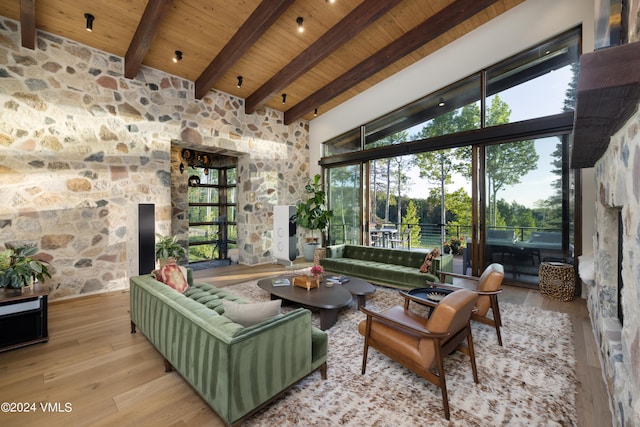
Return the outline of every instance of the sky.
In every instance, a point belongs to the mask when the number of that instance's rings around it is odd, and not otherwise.
[[[512,122],[561,113],[564,105],[565,92],[571,77],[570,67],[566,67],[547,74],[525,84],[520,85],[499,94],[502,100],[508,104],[512,111],[511,116]],[[510,202],[515,201],[527,207],[533,207],[536,201],[548,198],[552,193],[551,184],[557,177],[551,173],[552,167],[550,154],[554,151],[559,140],[556,136],[536,140],[535,146],[539,157],[537,170],[533,171],[522,177],[521,183],[510,187],[498,193],[498,198]],[[430,190],[434,185],[419,177],[419,171],[415,167],[408,172],[411,179],[408,195],[413,198],[427,198]],[[447,191],[454,191],[462,187],[471,193],[471,184],[460,177],[447,187]]]

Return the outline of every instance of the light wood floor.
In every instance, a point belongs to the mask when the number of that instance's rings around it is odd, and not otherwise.
[[[176,372],[165,373],[161,357],[141,333],[130,334],[128,291],[111,293],[51,303],[49,307],[49,342],[0,353],[0,402],[35,403],[36,413],[0,413],[0,425],[5,426],[148,426],[223,426],[222,422]],[[578,299],[572,302],[559,302],[544,298],[535,290],[507,286],[501,297],[501,301],[569,313],[574,323],[577,375],[580,382],[577,397],[578,427],[606,427],[612,424],[607,395],[584,300]],[[193,272],[198,281],[224,286],[277,274],[286,268],[278,265],[251,266],[232,266]],[[64,412],[43,412],[40,402],[58,403]]]

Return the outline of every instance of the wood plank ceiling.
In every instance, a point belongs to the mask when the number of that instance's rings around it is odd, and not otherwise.
[[[245,99],[245,111],[250,114],[265,106],[284,111],[287,125],[301,118],[312,120],[316,109],[318,115],[342,103],[512,8],[525,0],[245,0],[233,2],[226,0],[34,0],[0,1],[0,14],[21,22],[22,46],[33,50],[38,29],[126,58],[123,72],[127,78],[135,78],[142,64],[195,82],[195,97],[202,98],[213,88]],[[86,31],[86,12],[94,16],[92,32]],[[182,51],[182,61],[172,62],[175,51]],[[298,32],[298,17],[303,19],[304,32]],[[238,76],[242,76],[242,85],[238,88]]]

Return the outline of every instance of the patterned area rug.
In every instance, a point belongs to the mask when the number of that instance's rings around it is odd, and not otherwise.
[[[498,346],[494,328],[473,322],[473,332],[480,384],[474,384],[468,357],[458,352],[444,359],[451,416],[449,423],[444,417],[440,389],[373,349],[369,351],[366,375],[361,375],[363,338],[357,331],[357,324],[365,317],[353,304],[339,313],[338,323],[329,329],[328,379],[323,381],[317,372],[302,380],[281,398],[245,422],[244,426],[451,426],[571,426],[577,423],[575,404],[576,384],[573,335],[570,319],[566,314],[546,311],[518,305],[502,304],[504,347]],[[401,305],[403,300],[396,290],[377,286],[376,293],[368,298],[367,307],[375,311],[394,305]],[[267,300],[269,296],[253,281],[229,287],[230,291],[251,301]],[[319,327],[319,315],[314,312],[313,323]]]

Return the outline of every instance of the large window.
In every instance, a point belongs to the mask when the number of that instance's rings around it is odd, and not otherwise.
[[[360,200],[361,202],[361,176],[360,165],[352,165],[331,169],[328,175],[328,181],[330,190],[328,193],[328,204],[333,207],[333,218],[330,225],[329,235],[332,244],[338,244],[342,243],[357,244],[361,244],[362,224],[361,218],[362,214]]]
[[[324,143],[324,156],[332,156],[363,150],[370,150],[385,146],[454,134],[470,130],[516,122],[562,113],[574,109],[575,96],[567,97],[567,93],[575,92],[575,79],[579,54],[580,30],[574,29],[448,86],[373,121]],[[430,129],[427,134],[420,131],[426,128]]]
[[[572,130],[580,30],[574,29],[425,97],[413,103],[326,143],[320,164],[327,169],[328,176],[337,175],[345,168],[365,167],[370,173],[363,183],[368,189],[357,203],[343,198],[330,198],[329,207],[339,212],[349,209],[348,202],[363,209],[363,243],[425,250],[437,246],[465,259],[453,265],[463,266],[460,272],[479,274],[490,261],[503,262],[511,280],[536,282],[539,263],[545,260],[573,261],[573,179],[568,167],[568,135]],[[344,188],[343,182],[328,179],[329,193],[334,194]],[[496,245],[495,238],[502,238],[509,245]]]
[[[227,259],[229,249],[237,246],[236,206],[236,167],[215,167],[190,169],[189,204],[189,263],[217,259]]]

